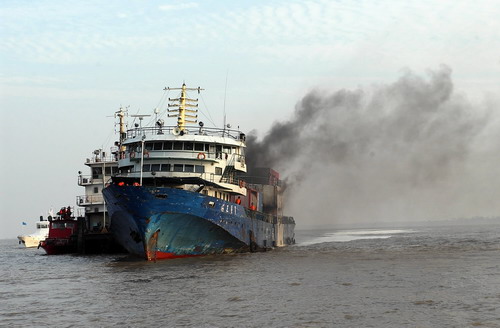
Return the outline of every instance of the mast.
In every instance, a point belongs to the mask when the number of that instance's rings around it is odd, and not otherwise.
[[[123,144],[123,142],[126,138],[127,135],[126,130],[126,125],[124,117],[126,116],[126,110],[123,109],[123,107],[120,107],[119,111],[115,112],[115,117],[118,116],[119,118],[119,144],[118,142],[120,158],[125,152],[126,148]]]
[[[186,123],[197,123],[197,115],[193,115],[199,111],[196,109],[188,109],[191,108],[198,108],[198,99],[193,99],[187,98],[187,94],[186,91],[190,90],[194,91],[198,91],[199,94],[202,89],[200,87],[196,88],[187,88],[184,82],[181,88],[171,88],[167,87],[163,90],[181,90],[181,94],[179,98],[169,98],[169,101],[176,102],[172,104],[168,104],[168,108],[176,108],[174,109],[166,109],[170,113],[175,113],[173,114],[168,114],[168,117],[177,117],[177,128],[179,132],[185,131]]]

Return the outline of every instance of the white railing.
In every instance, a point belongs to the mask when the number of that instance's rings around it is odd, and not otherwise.
[[[99,194],[95,195],[85,195],[77,196],[76,202],[78,206],[95,205],[103,204],[104,202],[102,194]]]
[[[195,127],[186,127],[182,133],[193,135],[219,136],[232,138],[236,140],[245,140],[245,134],[240,131],[236,130],[224,129],[219,128]],[[175,135],[179,134],[175,130],[178,126],[168,126],[160,127],[154,126],[156,127],[140,127],[127,130],[127,138],[132,138],[137,136],[150,135],[157,135],[170,134]]]

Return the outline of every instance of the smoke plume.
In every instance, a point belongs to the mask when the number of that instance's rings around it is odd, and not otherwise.
[[[454,93],[450,68],[443,66],[429,73],[425,79],[407,70],[395,83],[354,90],[339,90],[333,93],[316,90],[309,93],[298,103],[290,120],[275,123],[267,134],[259,141],[254,130],[249,136],[247,143],[248,167],[271,167],[277,169],[288,181],[287,213],[306,224],[321,223],[397,220],[408,220],[456,217],[500,213],[500,207],[490,205],[494,202],[491,193],[481,198],[492,187],[486,185],[486,181],[499,183],[496,165],[485,163],[483,153],[478,152],[481,138],[485,136],[490,113],[485,107],[471,105],[464,96]],[[485,174],[484,169],[492,171]]]

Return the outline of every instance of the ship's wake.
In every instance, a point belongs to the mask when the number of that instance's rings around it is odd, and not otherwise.
[[[413,230],[383,230],[367,229],[365,230],[345,230],[325,233],[322,235],[309,240],[298,243],[298,246],[307,246],[316,244],[336,242],[347,242],[356,240],[367,239],[386,239],[396,235],[411,233],[416,232]]]

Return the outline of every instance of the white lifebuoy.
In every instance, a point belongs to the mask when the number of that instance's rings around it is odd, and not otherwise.
[[[199,154],[198,152],[197,158],[201,160],[204,160],[206,157],[205,153],[201,152]]]

